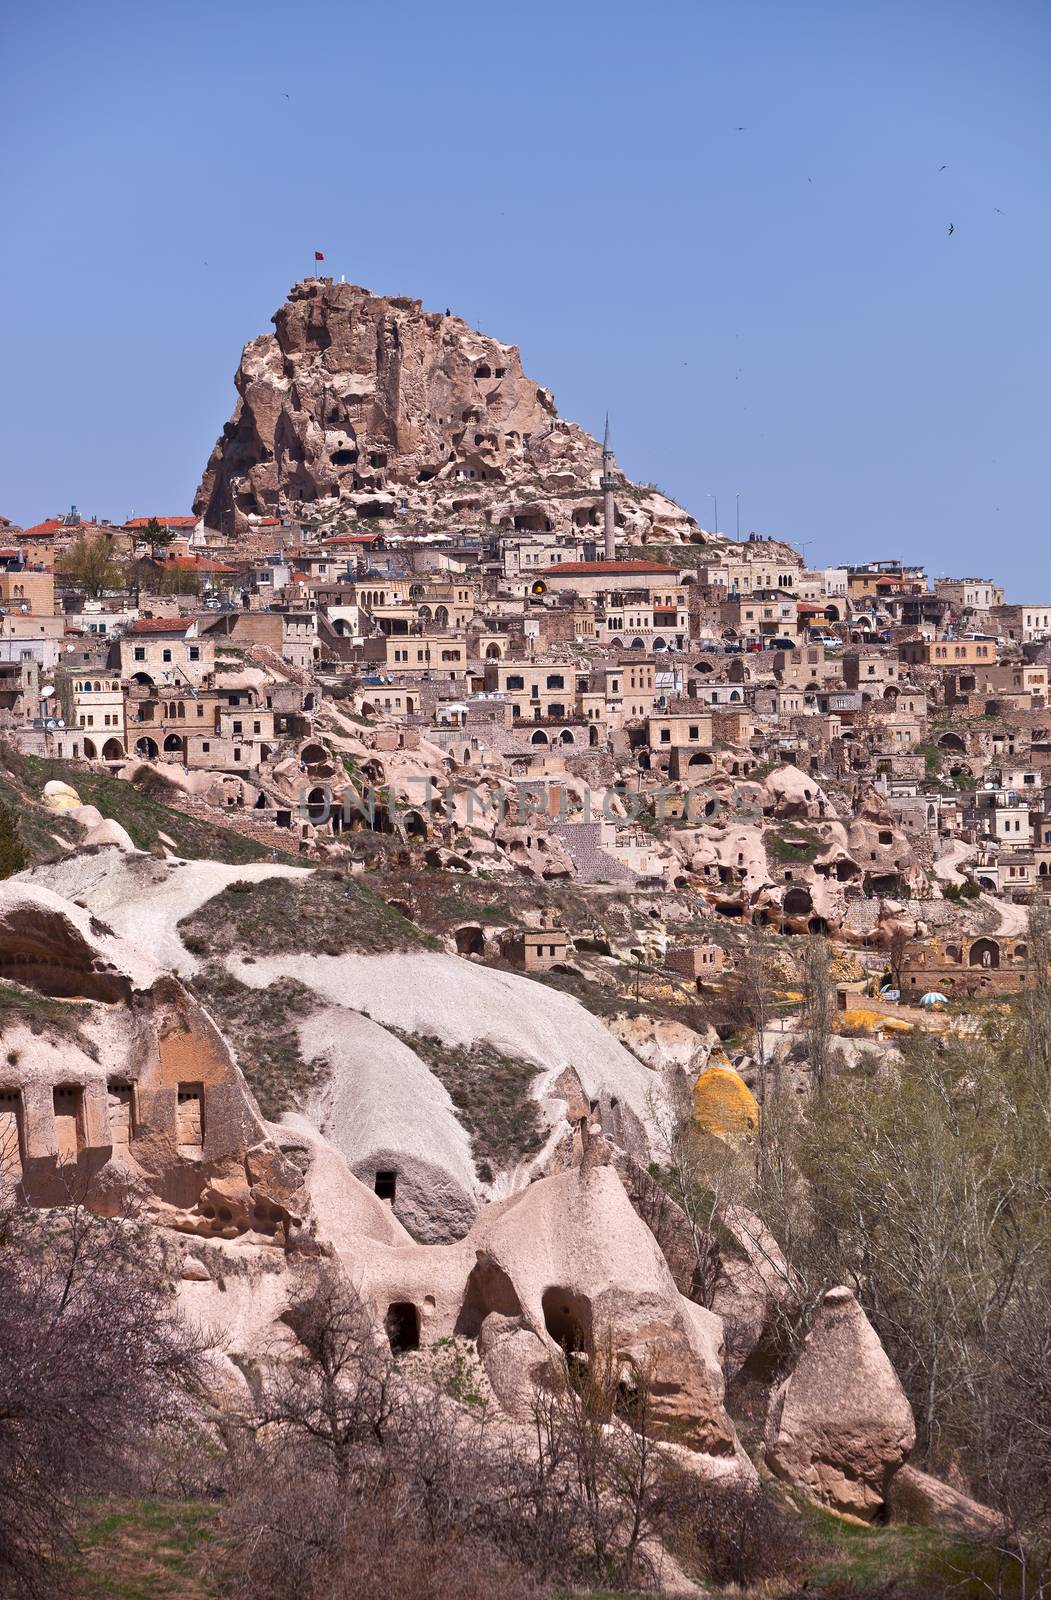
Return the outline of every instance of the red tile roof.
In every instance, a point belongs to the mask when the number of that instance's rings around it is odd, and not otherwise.
[[[324,538],[321,542],[323,546],[369,544],[377,542],[383,535],[377,534],[344,534]]]
[[[143,618],[134,622],[128,630],[129,634],[147,634],[176,633],[185,636],[188,625],[188,619],[184,618],[161,619],[157,618]]]
[[[22,530],[19,536],[23,538],[48,536],[73,525],[67,525],[61,518],[50,518],[28,528]]]
[[[599,575],[605,574],[610,576],[647,574],[671,577],[677,576],[678,569],[643,560],[615,560],[617,561],[568,562],[528,575],[544,577]]]

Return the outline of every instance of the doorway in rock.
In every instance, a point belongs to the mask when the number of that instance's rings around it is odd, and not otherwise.
[[[590,1305],[584,1298],[565,1288],[554,1286],[545,1290],[542,1297],[542,1310],[548,1335],[569,1355],[583,1355],[588,1353],[591,1344],[592,1324]]]
[[[392,1352],[396,1355],[420,1349],[420,1315],[417,1307],[411,1302],[394,1302],[389,1305],[385,1318],[385,1329]]]

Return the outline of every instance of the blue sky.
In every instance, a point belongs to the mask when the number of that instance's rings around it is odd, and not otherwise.
[[[410,294],[521,346],[527,372],[553,388],[562,413],[597,431],[608,406],[621,465],[673,493],[708,527],[717,493],[721,528],[733,532],[738,492],[742,526],[805,542],[808,562],[901,556],[940,572],[998,575],[1014,599],[1051,600],[1048,463],[1051,110],[1051,7],[1043,0],[705,0],[480,6],[407,0],[326,6],[41,0],[0,14],[0,302],[4,307],[4,380],[0,387],[0,512],[27,524],[69,505],[108,517],[186,511],[212,444],[233,405],[236,360],[322,248],[328,269],[381,292]]]

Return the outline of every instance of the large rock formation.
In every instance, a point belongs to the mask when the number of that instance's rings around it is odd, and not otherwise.
[[[871,1521],[884,1510],[894,1473],[901,1467],[915,1443],[915,1425],[908,1399],[875,1331],[851,1291],[842,1285],[827,1292],[792,1373],[772,1394],[767,1422],[766,1453],[767,1463],[782,1478],[833,1509]]]
[[[316,278],[296,285],[273,320],[276,330],[247,344],[235,379],[240,399],[209,460],[193,508],[211,526],[238,537],[249,532],[252,517],[290,514],[305,517],[397,516],[403,524],[505,527],[509,530],[601,531],[601,446],[578,426],[559,419],[551,391],[524,376],[518,349],[473,331],[458,317],[423,311],[420,301],[375,295],[355,285]],[[676,504],[655,490],[637,488],[621,476],[616,513],[622,537],[690,539],[697,526]]]

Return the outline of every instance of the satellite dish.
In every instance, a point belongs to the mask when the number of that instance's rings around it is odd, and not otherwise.
[[[54,695],[55,691],[53,686],[46,686],[40,690],[40,695],[41,699],[46,699],[51,697]]]

